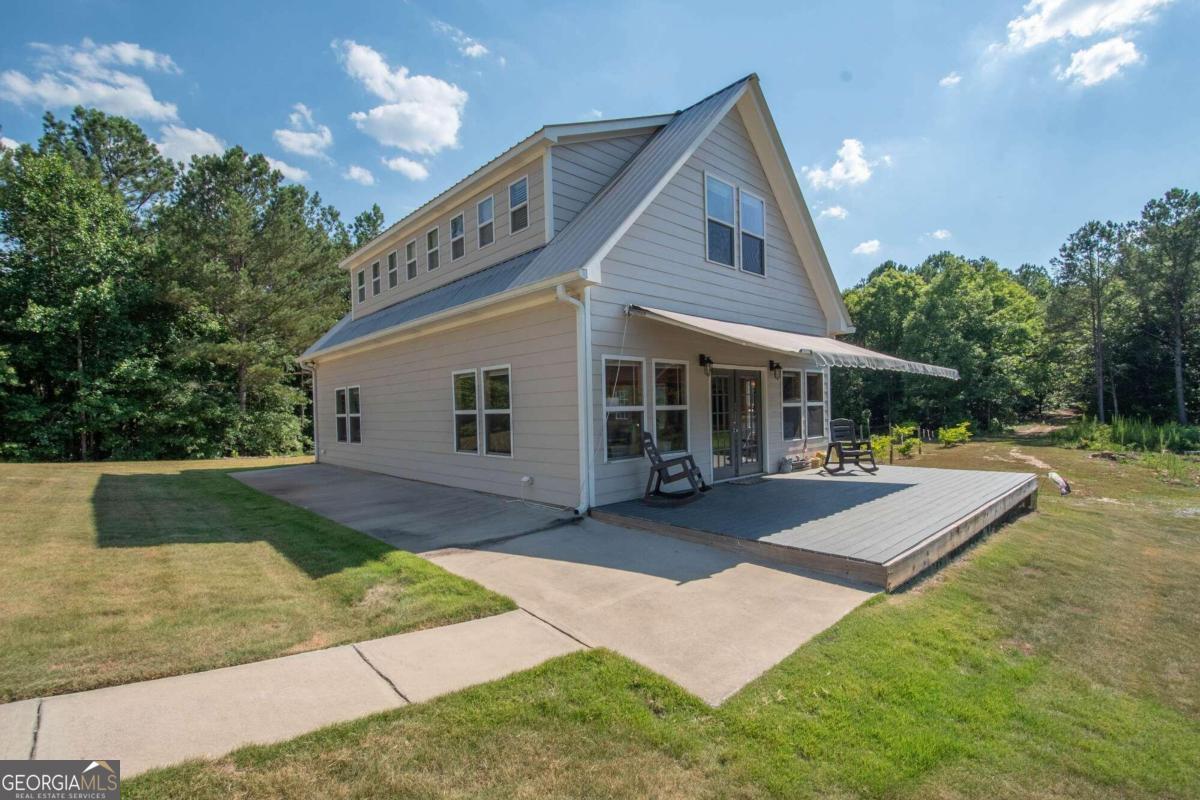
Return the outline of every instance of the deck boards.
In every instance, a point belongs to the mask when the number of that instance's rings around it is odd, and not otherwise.
[[[607,505],[595,510],[596,516],[620,523],[622,519],[643,528],[662,527],[665,532],[693,531],[737,539],[748,545],[760,545],[777,554],[781,548],[822,556],[814,561],[815,569],[838,563],[838,559],[883,567],[888,589],[913,576],[939,554],[958,546],[1023,502],[1036,492],[1036,476],[1029,473],[998,472],[883,466],[874,476],[855,469],[836,476],[814,471],[774,476],[750,485],[719,484],[699,502],[676,508],[648,506],[637,500]]]

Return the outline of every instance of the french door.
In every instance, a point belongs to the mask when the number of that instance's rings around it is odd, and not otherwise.
[[[763,472],[763,465],[761,402],[761,374],[754,371],[726,370],[713,370],[711,377],[711,400],[713,471],[713,480],[718,480]]]

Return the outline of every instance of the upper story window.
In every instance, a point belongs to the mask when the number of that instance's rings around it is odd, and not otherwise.
[[[435,227],[426,233],[427,242],[427,270],[430,271],[437,269],[439,265],[439,229]]]
[[[398,272],[398,253],[394,251],[387,256],[388,267],[387,271],[388,275],[388,288],[395,288],[398,284],[399,277]]]
[[[510,234],[518,232],[528,226],[528,179],[524,177],[509,185],[509,196]]]
[[[359,269],[356,274],[356,286],[357,302],[361,304],[366,301],[366,278],[364,269]]]
[[[415,239],[406,244],[405,249],[406,271],[407,279],[411,280],[416,278],[418,272],[417,249],[417,243]]]
[[[452,262],[461,258],[465,255],[465,217],[463,213],[460,213],[452,218],[450,223],[451,243],[451,256]]]
[[[381,290],[381,285],[380,262],[377,261],[372,264],[371,270],[372,274],[372,295],[378,295]]]
[[[765,204],[763,200],[741,189],[739,193],[740,206],[741,258],[741,267],[744,271],[760,275],[765,275]]]
[[[494,240],[494,198],[490,196],[480,201],[477,205],[477,228],[478,248],[488,247]]]
[[[734,186],[710,175],[706,175],[705,183],[706,238],[707,260],[730,266],[735,266],[734,242],[735,238],[734,233],[736,224],[735,213],[735,197],[736,191]]]

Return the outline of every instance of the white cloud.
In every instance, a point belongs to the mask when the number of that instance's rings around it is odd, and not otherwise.
[[[406,67],[400,66],[393,70],[379,53],[371,48],[352,41],[334,41],[333,46],[338,53],[348,74],[360,82],[364,88],[386,102],[365,112],[353,112],[350,117],[362,131],[383,144],[420,154],[431,155],[449,147],[457,147],[463,111],[469,94],[452,83],[427,75],[411,75]]]
[[[198,128],[191,129],[176,125],[166,125],[161,128],[161,140],[154,143],[162,155],[172,160],[188,162],[193,155],[198,156],[223,153],[226,148],[225,143],[213,134]]]
[[[945,240],[951,238],[952,234],[949,230],[943,228],[932,231],[927,235],[937,240]]]
[[[0,149],[7,149],[14,150],[19,146],[19,142],[7,137],[0,136]]]
[[[311,110],[304,103],[296,103],[289,117],[289,128],[275,130],[273,134],[275,141],[286,150],[294,154],[330,160],[326,152],[333,142],[332,133],[327,126],[316,123]]]
[[[417,181],[425,180],[429,175],[429,170],[424,164],[402,156],[397,156],[389,159],[387,158],[382,159],[383,163],[390,169],[400,173],[412,180]]]
[[[1152,20],[1156,11],[1170,4],[1174,0],[1031,0],[1023,7],[1023,13],[1008,23],[1008,47],[1015,50],[1027,50],[1047,42],[1069,38],[1086,38],[1097,34],[1124,31],[1136,25]]]
[[[375,179],[373,175],[369,170],[357,165],[350,165],[343,175],[345,179],[353,181],[365,186],[369,186],[374,185]]]
[[[1134,44],[1118,36],[1095,44],[1090,47],[1072,53],[1070,63],[1066,68],[1059,68],[1056,73],[1059,80],[1070,81],[1082,86],[1093,86],[1118,75],[1124,67],[1142,62],[1143,57]]]
[[[136,118],[166,121],[178,119],[177,105],[157,99],[144,79],[121,68],[129,68],[155,72],[178,73],[179,69],[170,56],[126,42],[99,45],[85,38],[79,46],[67,45],[57,46],[35,43],[30,45],[39,55],[35,63],[40,72],[32,77],[15,69],[0,73],[0,98],[20,105],[34,105],[46,108],[71,107],[77,105],[94,106],[106,112]]]
[[[599,120],[604,116],[602,111],[594,108],[589,110],[585,116],[587,118]]]
[[[490,52],[487,47],[458,28],[440,20],[434,20],[431,24],[435,30],[453,41],[462,55],[475,59],[482,58]]]
[[[840,220],[845,220],[848,216],[848,211],[843,207],[835,205],[821,210],[819,214],[819,218],[830,218]]]
[[[962,81],[962,76],[954,70],[939,80],[939,86],[947,88],[956,86]]]
[[[266,159],[272,169],[279,171],[286,179],[296,182],[307,180],[310,176],[308,172],[301,168],[290,165],[283,161],[268,156]]]
[[[813,187],[819,189],[826,188],[835,189],[864,183],[872,176],[872,166],[880,162],[890,166],[891,158],[885,155],[879,161],[870,162],[865,158],[863,143],[858,139],[846,138],[838,152],[838,158],[830,168],[806,167],[803,171]]]
[[[880,240],[873,239],[862,242],[853,248],[852,254],[859,255],[871,255],[877,253],[880,249]]]

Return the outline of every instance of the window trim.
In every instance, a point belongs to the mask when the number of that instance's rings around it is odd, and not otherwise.
[[[480,449],[484,457],[511,459],[515,458],[516,449],[515,445],[516,435],[514,424],[513,375],[511,364],[498,364],[479,368],[479,378],[477,386],[479,394],[480,432]],[[510,453],[489,453],[487,446],[487,418],[488,414],[504,414],[509,417]],[[507,409],[486,409],[486,402],[485,377],[486,372],[503,370],[507,372],[509,393]]]
[[[489,194],[476,202],[476,232],[477,250],[481,250],[494,244],[496,240],[495,231],[495,210],[496,206],[494,194]],[[480,223],[480,207],[485,202],[490,200],[492,205],[491,218],[487,223]],[[492,236],[491,241],[486,244],[481,243],[480,232],[486,224],[490,224],[492,228]]]
[[[366,302],[366,272],[365,267],[360,267],[356,272],[356,282],[355,291],[357,304],[361,305]]]
[[[679,365],[683,366],[684,405],[658,405],[656,391],[652,394],[650,400],[651,412],[654,422],[652,435],[656,445],[658,445],[657,414],[659,410],[669,411],[680,410],[685,411],[685,446],[683,450],[666,451],[659,449],[662,455],[677,455],[690,451],[690,425],[691,421],[690,402],[690,385],[689,362],[685,360],[666,358],[653,358],[651,362],[651,372],[656,382],[657,368],[659,364]]]
[[[333,407],[335,419],[335,442],[339,444],[362,445],[365,438],[363,434],[363,422],[361,385],[349,385],[334,388],[335,397]],[[350,413],[349,393],[351,389],[357,390],[359,398],[359,413]],[[358,417],[360,437],[359,442],[354,442],[351,438],[350,417]],[[346,440],[337,439],[337,420],[343,416],[346,420]],[[346,412],[341,414],[337,413],[337,392],[346,392]]]
[[[399,262],[399,252],[395,250],[388,254],[387,258],[388,266],[387,272],[388,278],[388,289],[396,288],[399,283],[399,272],[398,268]]]
[[[451,263],[466,257],[466,239],[465,216],[465,210],[459,212],[450,219],[450,235]],[[454,237],[454,219],[461,219],[461,232],[459,236]],[[454,256],[454,246],[457,241],[462,241],[462,255]]]
[[[727,269],[739,270],[740,240],[739,229],[739,188],[736,182],[727,179],[715,173],[704,170],[702,174],[702,187],[704,214],[704,260]],[[732,223],[712,217],[709,212],[707,185],[710,178],[729,187],[733,195],[733,219]],[[726,225],[731,228],[734,240],[732,251],[733,265],[714,260],[710,256],[708,224],[710,220],[722,225]]]
[[[507,198],[509,202],[508,216],[509,216],[510,227],[509,236],[514,235],[529,228],[530,224],[529,213],[527,209],[525,225],[522,228],[514,230],[512,226],[512,216],[513,212],[522,208],[528,209],[529,199],[529,179],[527,174],[513,181],[508,184],[508,193]],[[522,181],[526,182],[525,200],[521,203],[514,206],[511,202],[512,199],[511,188]]]
[[[482,432],[479,426],[481,401],[480,394],[480,380],[477,369],[473,368],[455,370],[451,371],[451,405],[452,423],[450,432],[451,436],[451,453],[458,455],[480,455],[482,448]],[[457,435],[457,422],[458,416],[472,415],[476,417],[477,434],[476,439],[476,447],[474,451],[459,449]],[[459,411],[456,406],[457,393],[456,386],[458,376],[470,374],[475,378],[475,409]]]
[[[805,442],[805,433],[807,408],[805,401],[806,384],[805,371],[801,368],[784,369],[781,376],[780,385],[781,409],[781,420],[784,426],[780,433],[786,434],[786,415],[782,410],[789,408],[799,408],[801,413],[799,429],[799,436],[794,438],[788,438],[784,435],[782,439],[785,442]],[[788,400],[783,390],[784,382],[788,374],[797,375],[800,382],[800,400]]]
[[[419,256],[417,248],[418,239],[414,238],[405,244],[405,250],[406,280],[413,280],[419,275]],[[408,249],[411,245],[412,251],[412,256],[411,261],[408,257]]]
[[[441,267],[440,254],[440,226],[434,226],[425,232],[426,248],[426,271],[431,272]],[[432,248],[429,247],[429,233],[437,233],[437,246]],[[431,266],[430,255],[436,256],[438,262],[436,266]]]
[[[828,440],[829,411],[826,400],[829,375],[826,369],[803,369],[803,389],[802,394],[804,401],[803,429],[804,435],[804,441],[821,440]],[[808,429],[808,409],[812,406],[821,406],[823,410],[823,416],[824,428],[819,436],[811,436]],[[817,402],[808,398],[808,374],[818,374],[822,376],[822,396]]]
[[[639,452],[637,456],[630,456],[612,459],[609,457],[607,436],[608,413],[612,412],[633,411],[641,411],[643,418],[643,431],[645,430],[647,397],[645,375],[645,358],[640,356],[612,354],[602,354],[601,380],[602,396],[602,427],[604,464],[636,461],[644,457],[644,453]],[[641,372],[642,402],[641,406],[610,406],[607,388],[607,365],[609,361],[634,361],[639,363],[639,368]]]
[[[371,278],[372,298],[377,296],[382,292],[381,262],[378,259],[371,264]]]
[[[737,189],[738,194],[737,219],[737,255],[738,267],[741,272],[759,278],[766,278],[767,268],[766,248],[767,204],[764,198],[752,191],[747,191],[739,185]],[[742,228],[741,199],[742,194],[762,204],[763,230],[762,235],[746,231]],[[763,261],[763,272],[760,274],[746,269],[742,251],[742,235],[748,235],[758,239],[762,242]]]

